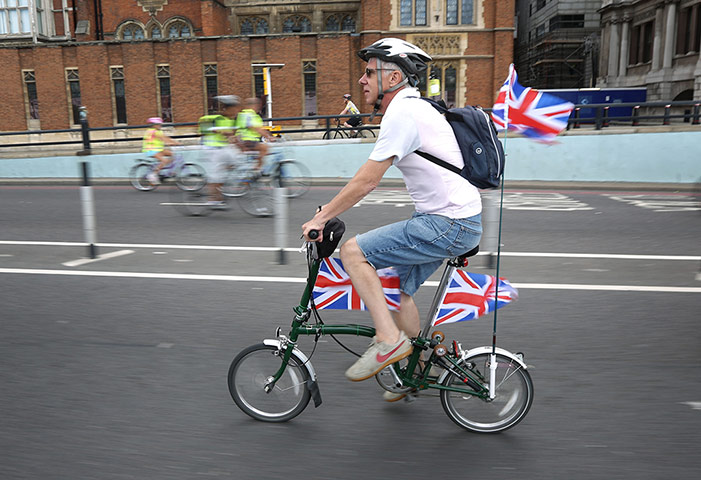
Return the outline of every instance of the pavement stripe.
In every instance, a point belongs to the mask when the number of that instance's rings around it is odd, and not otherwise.
[[[97,257],[93,259],[89,258],[82,258],[75,260],[67,262],[62,263],[62,265],[70,267],[80,266],[86,264],[117,257],[134,253],[134,250],[120,250],[96,256]]]
[[[187,274],[152,273],[146,272],[120,272],[65,270],[0,268],[0,273],[13,274],[50,275],[131,278],[166,279],[171,280],[200,280],[246,282],[285,283],[306,283],[306,278],[288,277],[243,276],[223,275]],[[599,291],[649,292],[672,293],[701,293],[701,287],[651,286],[629,285],[598,285],[576,284],[526,283],[512,283],[517,288],[528,289]],[[430,286],[439,286],[437,281],[429,281],[424,284]]]
[[[577,253],[535,252],[501,252],[501,256],[508,257],[572,258],[597,259],[647,260],[701,261],[701,255],[649,255],[617,254]],[[226,246],[206,245],[188,245],[154,244],[103,243],[97,243],[96,247],[111,248],[123,248],[166,249],[228,251],[256,251],[275,252],[280,251],[279,247]],[[0,245],[40,246],[83,247],[88,245],[83,242],[61,242],[39,241],[0,241]],[[296,252],[300,251],[299,247],[288,248],[283,251]],[[477,255],[491,255],[493,252],[481,252]]]

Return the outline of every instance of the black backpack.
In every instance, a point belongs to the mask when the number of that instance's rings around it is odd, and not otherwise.
[[[460,175],[476,187],[482,189],[497,188],[500,184],[505,162],[505,156],[501,142],[498,138],[496,129],[489,115],[480,108],[469,106],[449,109],[443,104],[426,98],[422,98],[443,114],[448,121],[454,132],[464,160],[464,167],[461,169],[430,154],[418,150],[414,152],[428,160]]]

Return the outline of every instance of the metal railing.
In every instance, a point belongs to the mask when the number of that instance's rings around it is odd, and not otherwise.
[[[599,130],[613,125],[628,126],[670,125],[674,122],[701,125],[701,100],[688,101],[650,102],[642,103],[638,102],[607,104],[577,104],[568,121],[567,130],[589,126]],[[0,149],[12,147],[32,147],[82,145],[83,149],[78,154],[89,155],[94,144],[110,144],[126,142],[142,142],[142,137],[138,135],[122,137],[98,138],[90,137],[93,132],[136,130],[148,128],[150,125],[140,125],[90,128],[86,117],[79,128],[51,130],[37,130],[6,132],[0,132]],[[339,128],[345,131],[356,129],[352,128],[338,127],[335,122],[339,115],[308,116],[265,118],[263,122],[272,122],[281,128],[275,132],[283,135],[319,132],[330,133]],[[76,138],[65,140],[43,140],[11,142],[2,142],[3,137],[14,136],[44,136],[63,133],[75,134]],[[323,125],[316,128],[300,127],[303,120],[321,121]],[[171,135],[176,139],[200,138],[197,132]],[[164,124],[170,127],[197,127],[198,123],[194,122]],[[622,109],[630,109],[630,115],[614,114]],[[364,128],[379,129],[379,125],[371,124],[363,124]],[[289,122],[297,122],[288,129],[283,125]],[[359,114],[365,119],[371,114]],[[484,111],[491,112],[491,108]]]

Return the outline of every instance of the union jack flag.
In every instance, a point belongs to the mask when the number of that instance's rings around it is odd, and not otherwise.
[[[559,133],[566,128],[567,122],[574,105],[553,95],[519,85],[513,63],[509,68],[509,75],[500,90],[492,111],[492,117],[497,129],[503,130],[507,128],[518,132],[529,138],[546,142],[552,142]]]
[[[495,309],[496,278],[492,276],[467,272],[456,269],[452,276],[438,312],[433,321],[432,326],[469,320],[477,318]],[[518,291],[505,279],[501,278],[499,281],[497,309],[518,298]]]
[[[319,273],[312,292],[314,301],[317,309],[367,310],[364,304],[355,290],[348,275],[343,268],[342,263],[338,258],[324,258],[321,264]],[[381,281],[386,301],[390,310],[398,311],[400,304],[399,278],[394,269],[386,268],[377,271]]]

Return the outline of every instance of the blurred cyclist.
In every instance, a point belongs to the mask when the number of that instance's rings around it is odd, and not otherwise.
[[[246,108],[240,111],[236,120],[236,126],[238,130],[236,134],[238,144],[243,151],[257,151],[257,162],[256,169],[261,170],[263,163],[263,159],[268,153],[268,146],[262,140],[274,141],[274,137],[263,126],[262,117],[257,113],[261,107],[261,99],[255,97],[246,99],[244,103]]]
[[[159,172],[172,161],[172,151],[164,147],[167,145],[172,146],[181,144],[172,139],[166,134],[161,129],[163,121],[160,117],[152,117],[147,120],[150,126],[143,137],[142,152],[147,154],[147,156],[156,158],[160,162],[146,178],[153,184],[156,185],[160,183]]]
[[[361,117],[359,116],[360,112],[356,106],[351,100],[351,94],[345,94],[343,95],[345,106],[341,113],[340,111],[339,117],[348,114],[353,115],[343,123],[343,127],[350,128],[356,127],[361,124]],[[357,134],[357,130],[352,130],[352,136],[355,136]]]
[[[208,203],[211,207],[225,209],[226,205],[220,188],[225,178],[227,171],[235,160],[237,153],[233,148],[231,144],[236,142],[235,134],[236,130],[236,116],[240,106],[240,98],[234,94],[215,97],[221,106],[221,114],[214,117],[209,128],[204,132],[203,143],[206,149],[210,149],[210,171],[208,177],[210,189],[210,199]]]

